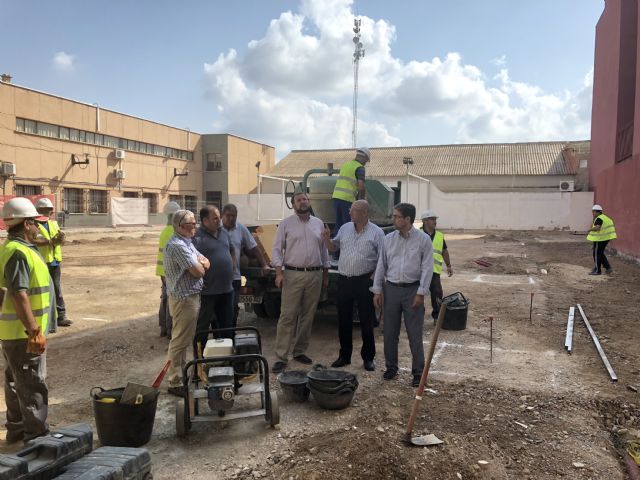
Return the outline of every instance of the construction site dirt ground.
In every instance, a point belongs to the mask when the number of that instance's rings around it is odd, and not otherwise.
[[[359,357],[359,332],[354,332],[354,356],[348,370],[357,374],[360,384],[352,407],[339,411],[321,410],[314,402],[288,403],[280,396],[280,425],[273,430],[262,417],[217,423],[195,423],[187,440],[175,438],[175,397],[166,394],[166,384],[159,400],[152,439],[146,446],[152,454],[154,475],[156,479],[208,478],[342,479],[346,478],[523,479],[625,479],[621,456],[627,439],[640,433],[640,349],[638,345],[639,265],[613,256],[614,275],[586,276],[592,265],[590,246],[583,237],[565,232],[450,232],[446,237],[454,269],[453,278],[442,277],[445,293],[460,291],[470,300],[466,330],[442,331],[414,432],[436,434],[445,444],[428,448],[406,447],[401,441],[415,392],[410,385],[410,355],[404,330],[400,337],[401,373],[396,380],[383,381],[384,362],[381,327],[376,330],[376,372],[365,372]],[[158,230],[144,232],[92,235],[70,232],[63,265],[63,291],[73,325],[50,336],[48,353],[49,419],[52,429],[77,422],[95,424],[89,393],[92,387],[121,388],[129,381],[150,384],[164,363],[168,341],[159,337],[157,316],[160,288],[154,269]],[[338,354],[337,321],[322,311],[315,320],[309,355],[317,362],[329,365]],[[564,343],[569,307],[581,303],[620,381],[612,383],[582,322],[576,314],[573,355],[566,354]],[[241,313],[241,323],[259,327],[265,356],[272,362],[276,322]],[[434,327],[428,316],[424,335],[426,351]],[[489,315],[493,315],[493,363],[490,359]],[[21,447],[1,443],[1,452],[13,452]],[[274,375],[269,375],[274,391],[280,390]],[[485,259],[491,266],[479,266],[473,258]],[[533,291],[533,316],[529,319],[530,298]],[[289,369],[306,368],[292,362]]]

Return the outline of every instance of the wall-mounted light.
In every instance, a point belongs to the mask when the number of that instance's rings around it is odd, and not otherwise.
[[[261,165],[261,161],[257,161],[255,165],[256,169],[259,170]]]
[[[174,174],[173,172],[174,177],[187,176],[188,176],[189,173],[188,170],[185,169],[183,172],[178,172],[178,169],[174,167]]]
[[[77,165],[89,165],[90,161],[90,154],[85,152],[84,156],[84,160],[80,160],[75,154],[71,154],[71,162],[72,166]]]

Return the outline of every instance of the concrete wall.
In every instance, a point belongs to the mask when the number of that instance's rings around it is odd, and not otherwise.
[[[635,2],[619,0],[606,0],[604,11],[596,27],[596,36],[591,137],[592,151],[589,178],[595,194],[595,201],[603,206],[605,213],[614,219],[618,237],[610,246],[629,256],[640,259],[640,216],[637,212],[640,201],[640,191],[637,187],[637,180],[640,176],[640,37],[637,33],[640,25],[640,13]],[[620,132],[628,125],[632,121],[633,138],[632,155],[617,162],[617,139]],[[630,68],[634,62],[628,56],[635,56],[635,71]]]

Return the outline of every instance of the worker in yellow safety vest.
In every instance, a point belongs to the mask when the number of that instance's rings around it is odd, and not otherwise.
[[[453,274],[450,258],[446,242],[443,233],[440,231],[436,230],[437,222],[437,214],[432,210],[427,210],[422,213],[421,218],[423,222],[423,231],[432,239],[434,264],[432,280],[429,288],[431,297],[432,311],[432,316],[435,322],[438,316],[443,295],[443,291],[440,277],[442,272],[444,262],[446,266],[448,275],[450,278]]]
[[[601,268],[604,266],[606,274],[612,274],[613,270],[605,255],[605,249],[609,241],[616,239],[617,237],[613,220],[603,213],[603,207],[597,204],[592,207],[593,221],[592,228],[588,231],[587,240],[593,243],[593,248],[594,268],[588,275],[602,275]]]
[[[49,198],[44,197],[37,200],[35,206],[39,214],[42,215],[43,220],[38,222],[39,233],[34,242],[47,265],[50,275],[52,279],[55,293],[56,316],[57,320],[52,317],[49,327],[50,332],[56,332],[56,325],[65,327],[70,326],[73,322],[67,317],[65,304],[61,288],[61,277],[62,247],[65,238],[65,234],[60,228],[57,221],[52,218],[54,211],[54,206]]]
[[[0,340],[4,362],[4,390],[6,409],[7,442],[27,441],[47,433],[48,393],[46,382],[46,339],[44,335],[52,312],[50,303],[51,283],[47,266],[33,243],[38,233],[36,219],[40,216],[31,201],[22,197],[17,197],[5,202],[2,211],[2,216],[8,229],[8,238],[0,248],[0,287],[6,288],[0,315]]]
[[[336,234],[342,225],[351,221],[349,211],[352,203],[357,200],[365,198],[365,170],[364,166],[370,159],[370,150],[366,147],[361,147],[357,149],[355,159],[347,162],[340,168],[339,175],[334,188],[332,197],[335,210],[335,224],[333,233]]]
[[[172,225],[173,214],[182,208],[176,201],[170,201],[163,207],[163,213],[167,215],[167,223],[160,235],[156,266],[156,275],[160,277],[161,281],[161,302],[159,310],[159,316],[160,336],[171,339],[172,325],[172,318],[170,313],[167,293],[164,266],[164,250],[169,240],[174,233],[174,229]]]

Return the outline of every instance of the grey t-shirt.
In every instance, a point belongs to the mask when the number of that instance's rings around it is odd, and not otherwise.
[[[211,265],[205,274],[204,279],[204,287],[201,293],[203,295],[209,295],[229,293],[233,290],[232,282],[234,275],[234,266],[231,255],[234,250],[229,234],[223,229],[219,227],[217,239],[202,227],[200,227],[193,238],[193,244],[199,252],[209,260]]]

